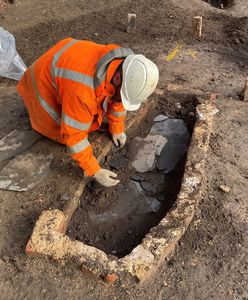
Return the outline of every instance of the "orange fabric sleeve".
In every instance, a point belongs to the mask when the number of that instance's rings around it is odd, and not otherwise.
[[[113,102],[108,105],[107,117],[108,119],[109,128],[109,132],[112,134],[119,134],[124,132],[125,131],[125,127],[124,120],[125,122],[126,111],[123,106],[122,102]]]
[[[76,93],[72,91],[63,95],[62,106],[61,134],[72,157],[79,165],[84,171],[87,176],[93,176],[100,168],[99,164],[97,160],[93,154],[93,150],[91,146],[88,141],[88,133],[94,116],[89,108],[82,99],[82,97]]]

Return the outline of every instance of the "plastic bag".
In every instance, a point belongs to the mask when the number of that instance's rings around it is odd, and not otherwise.
[[[1,27],[0,28],[0,76],[6,77],[12,79],[19,81],[21,77],[26,70],[27,68],[23,61],[17,52],[16,49],[14,36],[7,31]]]

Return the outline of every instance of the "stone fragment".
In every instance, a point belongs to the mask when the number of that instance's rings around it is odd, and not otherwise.
[[[142,173],[147,172],[153,169],[155,162],[155,160],[156,156],[160,155],[161,152],[167,140],[161,135],[149,135],[145,138],[138,138],[140,137],[135,138],[133,142],[132,153],[134,153],[134,158],[132,162],[132,165],[136,170],[137,171]]]
[[[138,191],[142,193],[143,192],[144,192],[143,188],[141,186],[140,182],[136,181],[132,181],[135,185]]]
[[[169,118],[168,117],[164,115],[159,115],[154,118],[154,122],[160,122],[165,120]]]
[[[144,181],[143,181],[139,184],[141,184],[141,186],[145,192],[152,193],[156,193],[156,188],[151,183]]]
[[[154,213],[158,212],[161,207],[161,203],[156,199],[151,197],[146,197],[145,200],[149,206],[148,205],[147,212],[154,212]]]
[[[230,187],[229,186],[221,185],[219,186],[220,190],[221,190],[226,193],[229,193],[230,191]]]
[[[136,173],[134,174],[130,177],[133,181],[140,182],[144,180],[143,176],[140,174]]]
[[[161,153],[158,158],[156,163],[156,167],[160,170],[164,170],[165,174],[171,172],[175,167],[180,157],[187,152],[188,147],[190,143],[190,136],[187,128],[183,120],[179,119],[167,119],[164,121],[155,123],[151,129],[150,133],[156,135],[160,135],[164,136],[167,140],[166,144],[165,144]]]

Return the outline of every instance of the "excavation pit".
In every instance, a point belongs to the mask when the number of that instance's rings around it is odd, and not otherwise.
[[[122,248],[113,242],[115,228],[110,235],[106,235],[106,241],[112,238],[112,244],[108,243],[104,244],[98,240],[99,245],[94,241],[93,246],[86,240],[80,241],[70,236],[77,233],[77,222],[80,218],[80,209],[83,213],[82,206],[75,212],[79,205],[79,200],[85,190],[86,184],[85,179],[81,182],[67,206],[63,211],[56,209],[43,211],[35,225],[33,232],[26,246],[26,254],[31,255],[39,255],[46,256],[65,263],[72,263],[86,275],[96,279],[101,278],[108,283],[129,278],[133,278],[136,282],[148,279],[175,247],[177,242],[187,229],[194,215],[202,195],[204,174],[204,167],[211,129],[213,116],[216,112],[216,106],[211,102],[205,102],[197,106],[196,112],[197,116],[185,165],[181,159],[175,169],[177,180],[176,184],[171,181],[172,186],[178,184],[173,193],[173,202],[168,207],[164,206],[161,215],[158,214],[154,221],[149,220],[149,225],[144,226],[145,217],[141,218],[142,228],[134,240],[118,240],[126,246]],[[110,141],[105,144],[101,142],[101,158],[106,157],[110,151]],[[125,206],[119,205],[119,212],[123,213]],[[90,191],[91,186],[88,186],[86,194]],[[127,228],[119,226],[120,231]],[[143,117],[146,111],[142,111]],[[137,119],[129,122],[137,122]],[[132,231],[126,233],[132,235]],[[109,220],[108,216],[104,219]]]
[[[112,167],[112,170],[117,173],[121,183],[114,187],[106,189],[102,187],[94,181],[89,184],[81,198],[80,206],[73,217],[68,230],[68,235],[72,238],[79,240],[87,244],[98,248],[106,253],[120,258],[130,253],[142,240],[152,227],[155,227],[165,216],[175,201],[179,192],[184,171],[186,155],[190,140],[189,132],[183,120],[173,119],[163,117],[167,119],[155,123],[151,122],[149,126],[153,125],[154,129],[158,128],[162,131],[167,131],[167,135],[148,135],[148,139],[137,138],[129,139],[127,145],[119,151],[110,154],[106,159],[106,168]],[[155,159],[152,152],[156,150],[153,144],[157,142],[161,152]],[[149,165],[146,160],[152,160]]]
[[[234,3],[234,0],[203,0],[208,3],[214,7],[216,8],[223,9],[223,8],[226,9],[232,7]]]

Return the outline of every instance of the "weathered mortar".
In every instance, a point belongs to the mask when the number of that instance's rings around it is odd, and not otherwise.
[[[140,281],[145,280],[156,268],[174,248],[177,242],[187,229],[194,215],[196,209],[201,198],[204,180],[204,169],[206,153],[208,148],[210,135],[212,126],[213,116],[216,112],[216,107],[210,102],[201,103],[197,108],[197,118],[193,133],[190,147],[188,153],[183,180],[180,192],[174,205],[165,217],[160,222],[157,226],[151,229],[149,233],[145,236],[141,244],[134,248],[130,254],[120,259],[111,259],[102,251],[94,247],[88,246],[81,242],[69,238],[64,233],[68,223],[68,217],[61,211],[57,210],[43,211],[35,226],[31,237],[26,247],[26,253],[30,254],[45,255],[64,262],[74,261],[82,270],[86,274],[96,278],[102,277],[107,282],[112,282],[119,278],[123,279],[125,275],[130,275]],[[80,190],[76,192],[80,195]]]

